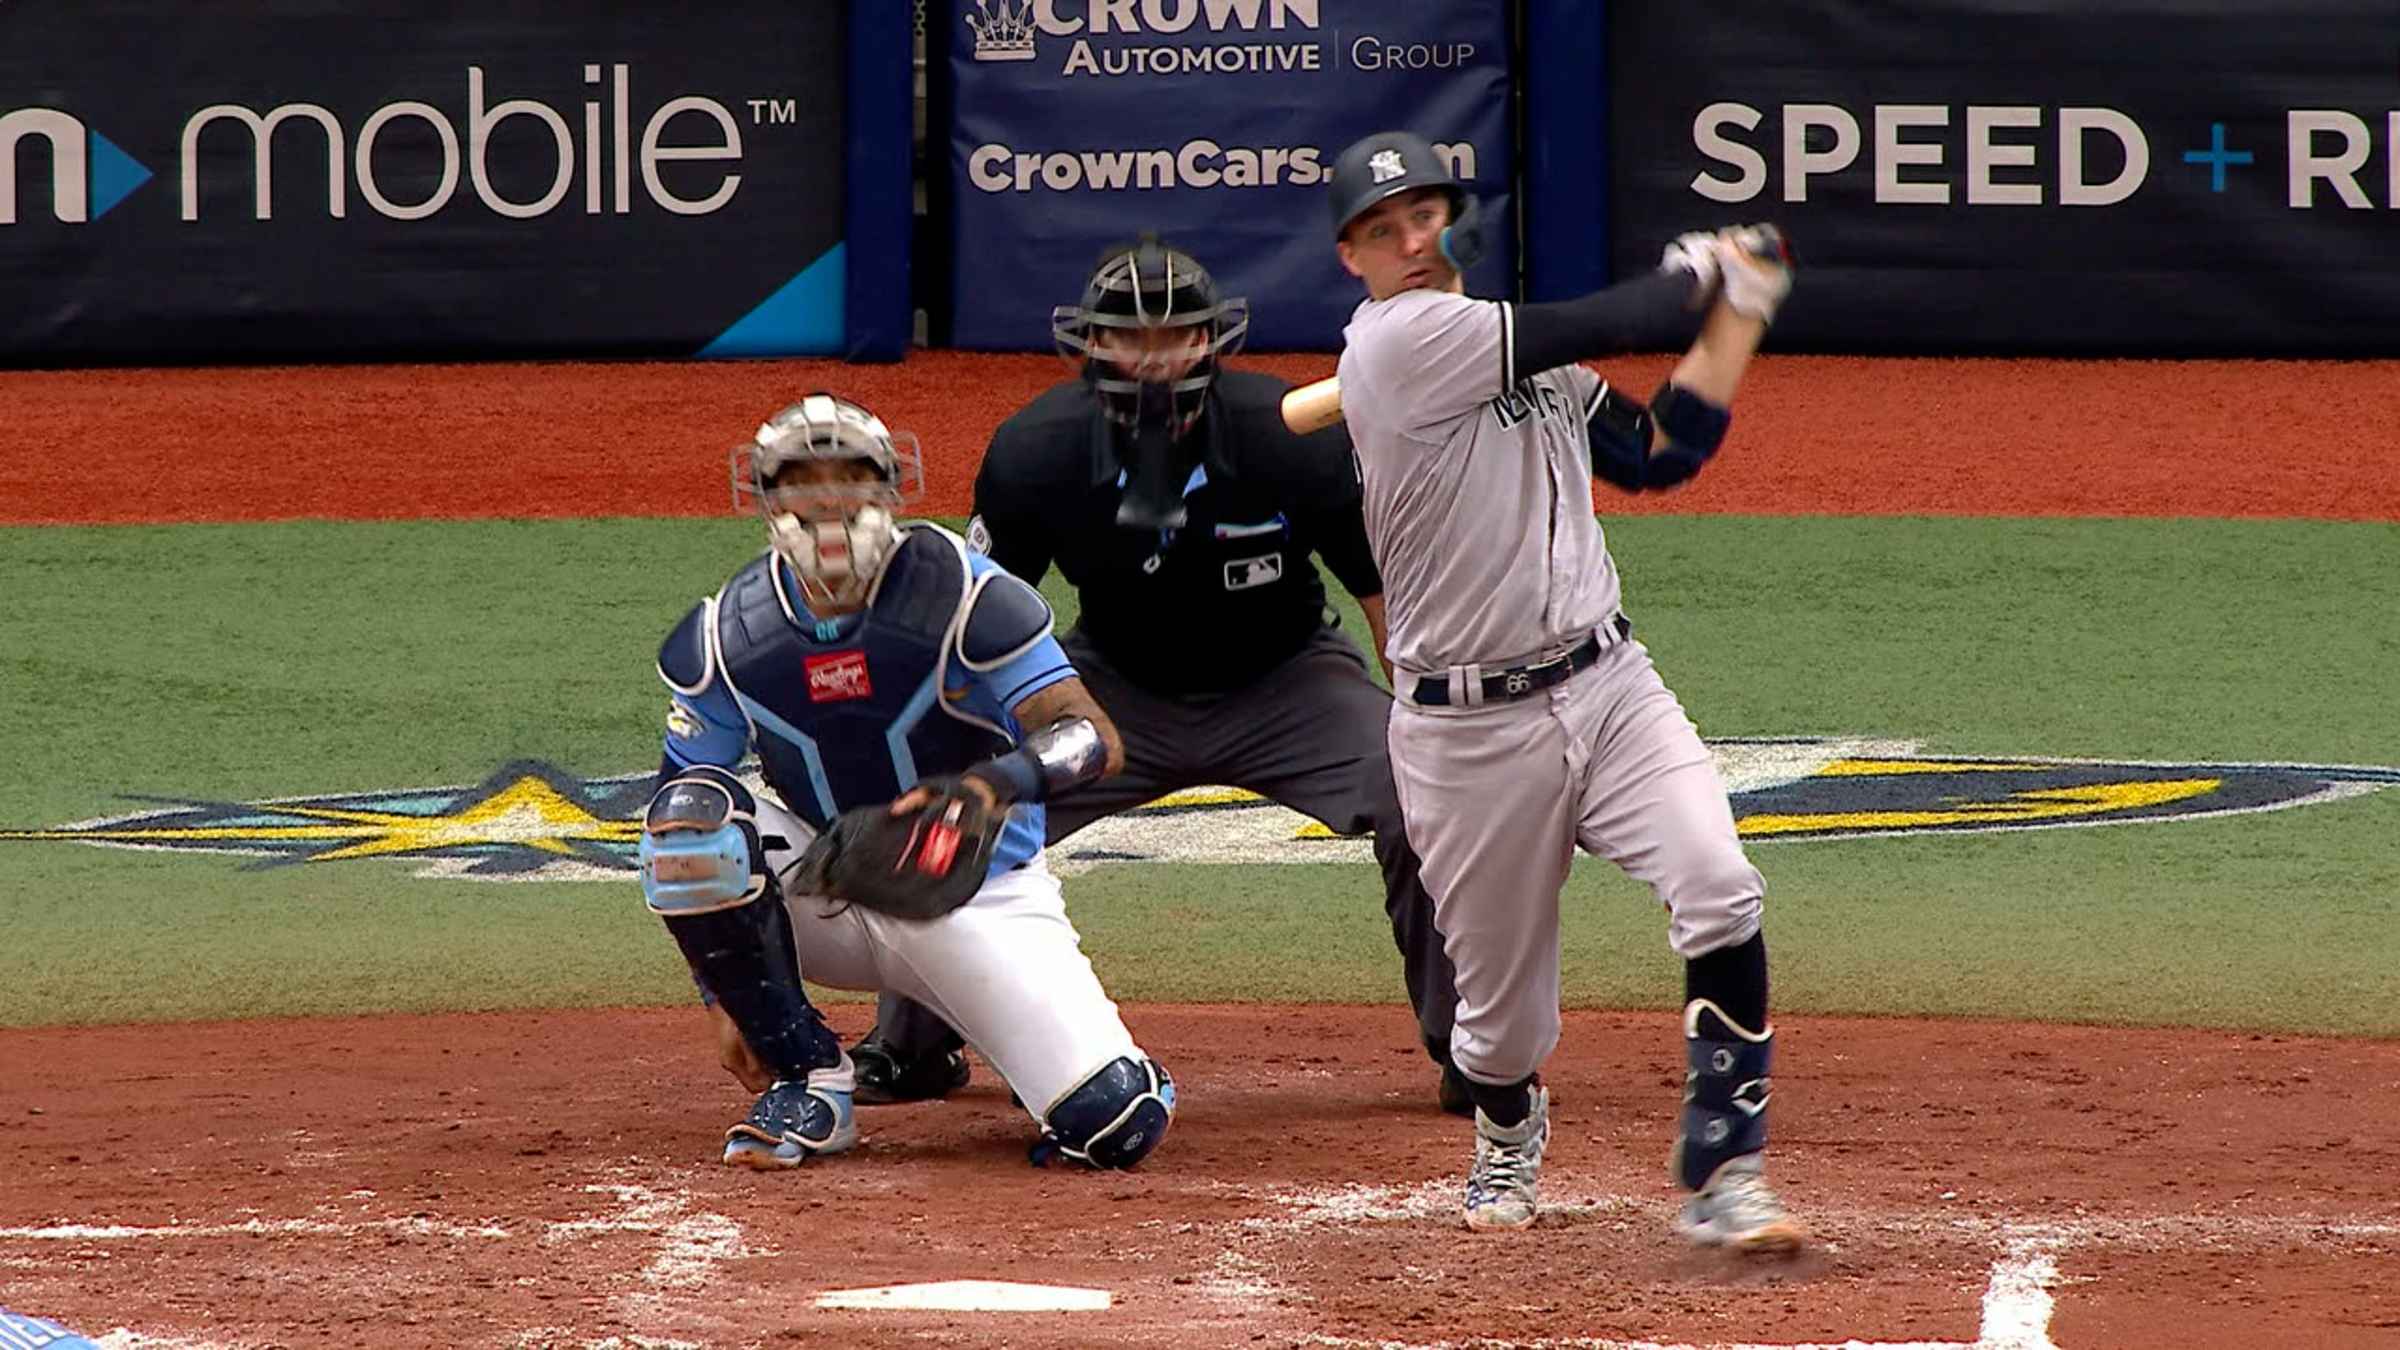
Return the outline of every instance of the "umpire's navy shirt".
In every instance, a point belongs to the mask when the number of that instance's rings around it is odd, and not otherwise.
[[[1189,520],[1175,531],[1136,530],[1115,523],[1124,488],[1115,427],[1082,381],[1065,381],[1042,394],[998,427],[978,473],[969,542],[1027,582],[1037,582],[1053,562],[1080,594],[1079,631],[1109,664],[1140,688],[1177,697],[1237,691],[1292,657],[1331,618],[1312,552],[1357,596],[1379,596],[1383,585],[1367,544],[1349,435],[1340,424],[1302,437],[1283,426],[1279,407],[1287,382],[1255,372],[1226,371],[1212,383],[1203,415],[1185,440],[1201,450],[1183,493]]]

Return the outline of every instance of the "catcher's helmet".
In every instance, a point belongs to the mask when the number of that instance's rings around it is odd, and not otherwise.
[[[1479,206],[1473,193],[1457,180],[1429,142],[1413,133],[1393,131],[1372,134],[1350,145],[1336,159],[1331,176],[1329,198],[1334,236],[1339,240],[1354,220],[1378,203],[1396,194],[1422,188],[1442,188],[1452,203],[1452,219],[1440,238],[1444,257],[1462,273],[1482,256]]]
[[[771,545],[792,570],[811,604],[847,608],[863,601],[898,541],[894,512],[921,495],[923,486],[921,448],[913,433],[892,431],[863,405],[820,391],[780,410],[761,424],[750,443],[735,446],[728,457],[736,509],[753,504],[767,522]],[[778,486],[778,476],[798,463],[861,462],[873,470],[869,478]]]

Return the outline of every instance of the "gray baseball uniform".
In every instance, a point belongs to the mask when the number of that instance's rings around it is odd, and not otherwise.
[[[1594,509],[1587,422],[1605,387],[1590,369],[1515,370],[1512,305],[1419,288],[1360,305],[1347,328],[1339,368],[1343,407],[1359,460],[1368,535],[1386,586],[1388,649],[1399,693],[1388,729],[1389,751],[1409,837],[1418,849],[1459,992],[1452,1058],[1470,1078],[1501,1085],[1534,1073],[1559,1037],[1559,896],[1577,845],[1650,884],[1671,914],[1670,945],[1686,959],[1745,942],[1759,930],[1763,882],[1742,851],[1722,783],[1702,740],[1621,616],[1619,580]]]

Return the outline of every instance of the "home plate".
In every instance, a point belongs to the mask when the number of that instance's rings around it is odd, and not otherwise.
[[[1108,1309],[1113,1298],[1107,1290],[981,1280],[950,1281],[828,1291],[816,1297],[815,1307],[843,1309],[997,1312],[1085,1311]]]

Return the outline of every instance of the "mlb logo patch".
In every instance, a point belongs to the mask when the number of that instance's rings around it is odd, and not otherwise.
[[[869,698],[872,694],[865,652],[856,650],[805,657],[804,665],[811,702],[847,701]]]
[[[1283,562],[1280,551],[1255,557],[1228,561],[1224,566],[1224,586],[1229,592],[1269,585],[1281,579],[1283,572]]]

